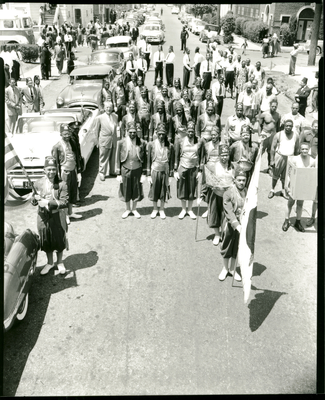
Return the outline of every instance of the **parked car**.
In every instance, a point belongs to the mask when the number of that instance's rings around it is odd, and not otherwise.
[[[203,42],[207,42],[208,39],[211,39],[215,37],[221,42],[219,37],[220,27],[216,25],[210,24],[205,24],[205,25],[204,29],[200,32],[199,40]]]
[[[175,7],[172,8],[171,13],[174,14],[178,14],[180,12],[179,8],[175,6]]]
[[[323,40],[318,40],[317,46],[316,49],[316,55],[320,55],[323,54]],[[309,54],[310,44],[311,41],[309,40],[308,39],[304,45],[305,52],[306,50],[307,52],[307,54]]]
[[[19,322],[24,319],[27,313],[29,301],[29,293],[36,267],[38,250],[40,246],[39,236],[27,228],[20,236],[15,234],[14,229],[10,223],[5,222],[4,237],[4,259],[3,292],[3,323],[4,331],[8,331],[18,319]]]
[[[79,133],[79,138],[81,150],[81,156],[83,157],[85,168],[96,143],[94,128],[94,119],[99,113],[99,109],[93,110],[77,108],[67,109],[56,109],[43,111],[43,116],[35,113],[27,113],[19,116],[17,122],[11,141],[20,159],[32,182],[34,182],[44,176],[44,163],[45,157],[51,154],[52,147],[61,139],[60,132],[60,127],[62,123],[70,123],[78,120],[82,123]],[[8,172],[8,178],[12,187],[16,190],[26,189],[31,190],[30,182],[26,178],[26,177],[20,165]]]
[[[121,50],[124,54],[124,59],[128,59],[130,53],[133,53],[135,59],[137,55],[137,49],[135,45],[133,45],[132,40],[130,36],[126,36],[120,35],[122,36],[115,36],[111,37],[106,40],[106,49],[114,49]]]
[[[117,74],[122,72],[121,69],[123,67],[124,61],[124,52],[119,48],[112,48],[110,49],[105,49],[97,50],[92,52],[88,59],[88,64],[94,65],[95,64],[99,64],[108,65],[112,67],[117,73]]]
[[[199,35],[201,31],[205,28],[205,22],[199,19],[194,19],[190,22],[189,27],[189,28],[193,34],[198,35]]]
[[[141,33],[145,39],[148,39],[149,43],[163,43],[165,39],[165,36],[163,31],[160,26],[161,25],[153,24],[147,24],[149,25],[144,25],[143,29]]]
[[[35,44],[35,40],[33,28],[33,23],[29,15],[18,11],[0,10],[0,45],[7,44]]]
[[[186,16],[185,20],[184,18],[184,24],[190,29],[188,30],[192,30],[190,28],[190,24],[192,20],[197,19],[192,15],[188,15],[190,16]]]
[[[97,109],[101,102],[101,91],[103,79],[108,78],[110,82],[111,91],[116,85],[118,76],[113,68],[108,65],[88,65],[86,66],[81,66],[73,70],[70,74],[71,83],[61,91],[56,100],[57,108],[66,107],[79,107],[83,106],[92,109]]]
[[[165,26],[162,21],[161,18],[153,16],[151,16],[147,18],[145,22],[146,25],[153,24],[157,24],[162,28],[160,29],[165,30]]]

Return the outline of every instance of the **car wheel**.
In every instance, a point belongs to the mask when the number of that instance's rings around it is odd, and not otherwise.
[[[29,294],[27,293],[22,304],[20,306],[18,310],[18,312],[16,316],[17,320],[20,321],[24,319],[27,313],[29,301]]]

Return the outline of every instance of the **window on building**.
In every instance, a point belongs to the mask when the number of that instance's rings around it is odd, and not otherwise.
[[[251,8],[250,16],[253,17],[253,12],[254,12],[253,8]]]
[[[255,18],[258,18],[259,14],[259,10],[257,8],[255,11]]]
[[[281,20],[281,24],[288,23],[289,23],[290,17],[291,16],[282,16]]]

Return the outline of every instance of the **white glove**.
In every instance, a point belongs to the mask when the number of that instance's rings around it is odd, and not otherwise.
[[[174,172],[174,177],[176,180],[177,182],[180,178],[179,174],[176,170],[176,172]]]
[[[77,176],[78,187],[80,187],[82,179],[81,173],[78,173]]]
[[[198,198],[197,199],[197,205],[198,205],[202,202],[202,198],[200,197]]]
[[[242,229],[241,225],[238,225],[236,228],[236,230],[240,233],[241,233],[241,229]]]
[[[119,174],[116,178],[116,180],[120,183],[122,183],[122,176],[120,175]]]
[[[199,180],[202,174],[203,173],[199,172],[198,171],[196,179]]]
[[[39,201],[38,204],[41,208],[47,208],[48,210],[48,200],[43,199]]]
[[[151,184],[152,184],[152,178],[153,177],[149,176],[147,178],[148,183]]]
[[[145,182],[146,178],[146,176],[145,175],[141,175],[140,182],[142,184]]]

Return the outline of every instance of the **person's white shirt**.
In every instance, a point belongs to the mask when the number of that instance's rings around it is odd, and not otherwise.
[[[144,72],[147,72],[147,61],[143,58],[139,57],[135,62],[137,70],[139,70],[143,71],[143,69],[145,69]]]
[[[212,76],[213,75],[214,69],[214,64],[210,58],[209,62],[208,60],[203,60],[205,61],[201,62],[200,71],[200,75],[202,79],[203,77],[203,73],[206,72],[211,72]]]
[[[46,41],[40,36],[37,42],[37,45],[40,47],[42,47],[43,43]]]
[[[64,41],[67,42],[72,42],[72,35],[67,33],[67,34],[64,35]]]
[[[218,44],[216,40],[213,41],[213,42],[209,44],[209,50],[213,52],[214,51],[213,48],[214,46],[216,51],[218,47]]]
[[[174,64],[175,58],[175,53],[173,52],[168,52],[165,59],[166,64]]]
[[[220,96],[220,83],[218,79],[217,81],[213,83],[211,87],[212,93],[212,97],[216,104],[218,101],[217,97]],[[223,84],[221,88],[221,96],[225,97],[225,86],[223,81]]]
[[[193,67],[193,68],[198,64],[203,62],[205,59],[203,55],[198,52],[196,52],[194,56],[193,62],[194,60]]]
[[[227,59],[224,63],[223,68],[226,68],[226,71],[234,71],[234,69],[235,67],[233,62],[231,63],[230,64],[229,59]]]
[[[188,69],[189,70],[191,70],[190,64],[190,60],[188,54],[186,53],[183,57],[183,63],[184,67]]]
[[[137,68],[136,65],[136,61],[134,60],[131,61],[130,59],[128,60],[127,60],[125,68],[126,72],[130,75],[132,75],[133,72],[135,72],[136,68]],[[133,63],[133,67],[132,66],[132,61]],[[134,69],[133,71],[132,69],[132,68]]]
[[[145,53],[149,53],[149,57],[151,60],[152,53],[152,49],[151,44],[150,44],[146,42],[145,43],[142,49],[142,51]]]
[[[246,65],[247,70],[248,68],[248,76],[251,76],[249,75],[254,74],[255,66],[251,64],[248,66]]]
[[[163,62],[165,58],[164,53],[163,51],[156,51],[153,56],[153,62],[155,66],[157,62]]]
[[[145,47],[146,43],[147,42],[143,39],[140,39],[137,44],[139,52],[140,52],[140,49],[143,49]]]
[[[213,52],[212,50],[212,60],[214,64],[220,62],[220,61],[222,58],[218,50],[214,50]]]
[[[241,67],[241,60],[239,63],[238,60],[237,60],[233,62],[234,66],[234,67],[236,70],[237,72]]]
[[[7,51],[3,51],[0,53],[0,57],[3,58],[4,62],[5,65],[6,63],[9,67],[10,73],[13,65],[12,56],[11,58],[11,53],[10,53]]]

